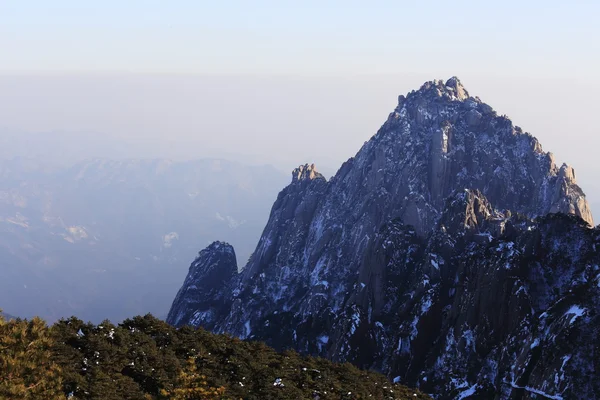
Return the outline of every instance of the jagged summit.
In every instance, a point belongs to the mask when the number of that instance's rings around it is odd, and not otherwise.
[[[470,97],[468,92],[464,87],[459,79],[455,76],[452,77],[446,81],[445,85],[446,89],[449,89],[453,91],[455,96],[460,100],[464,100]]]
[[[301,165],[297,168],[293,169],[292,176],[293,181],[311,180],[316,179],[321,179],[319,178],[325,179],[323,175],[318,172],[314,163],[312,164],[307,164]]]
[[[220,241],[215,241],[201,251],[190,267],[185,282],[177,294],[167,318],[172,324],[189,323],[197,326],[201,324],[209,329],[211,325],[221,314],[224,307],[231,297],[223,288],[237,275],[237,263],[234,248],[228,243]]]
[[[405,195],[409,200],[414,193],[424,196],[421,201],[432,206],[436,215],[440,213],[445,199],[452,191],[466,189],[478,189],[500,209],[517,210],[530,216],[541,215],[551,212],[563,212],[577,215],[593,225],[593,218],[583,192],[571,177],[570,168],[564,171],[556,166],[552,153],[545,153],[537,139],[517,126],[507,117],[498,115],[492,108],[476,97],[471,97],[457,78],[452,76],[448,81],[436,80],[427,82],[419,89],[399,98],[399,104],[375,136],[361,150],[355,158],[367,153],[378,158],[379,167],[384,171],[393,170],[411,160],[416,175],[412,187],[422,186],[417,190],[410,190]],[[425,212],[414,218],[410,216],[404,221],[415,226],[421,233],[432,227],[436,217]],[[416,206],[425,211],[428,206]],[[374,150],[384,148],[385,152]]]
[[[215,251],[226,252],[232,252],[233,250],[233,246],[227,242],[216,240],[218,241],[214,241],[201,252],[211,252]]]
[[[465,89],[460,80],[457,76],[453,76],[447,80],[445,84],[445,86],[452,88],[457,91],[460,87],[461,88]]]
[[[552,154],[543,152],[539,142],[476,97],[472,97],[455,76],[446,81],[429,81],[419,89],[399,98],[399,104],[378,131],[328,182],[309,164],[294,169],[292,182],[279,193],[257,247],[243,270],[219,287],[222,307],[207,310],[195,300],[214,288],[192,278],[184,284],[198,291],[191,297],[183,295],[175,300],[169,323],[195,325],[245,338],[261,339],[278,348],[291,348],[381,370],[396,378],[441,394],[440,398],[452,398],[471,387],[483,390],[505,390],[504,400],[511,397],[510,381],[521,387],[541,388],[540,379],[567,373],[548,351],[544,370],[527,366],[532,356],[518,344],[551,339],[533,337],[541,331],[566,336],[565,325],[547,325],[536,313],[547,312],[560,320],[560,311],[551,308],[566,300],[558,294],[568,293],[584,274],[588,297],[597,298],[596,272],[581,270],[600,263],[594,248],[597,232],[585,226],[593,223],[587,202],[570,166],[556,167]],[[542,390],[553,395],[585,383],[571,374]],[[541,216],[560,212],[551,225]],[[571,347],[558,353],[569,358]],[[583,252],[564,250],[562,246],[577,248]],[[531,325],[518,326],[525,317]],[[586,351],[577,353],[587,361]],[[494,398],[484,391],[481,398]]]
[[[564,178],[567,182],[575,184],[576,183],[575,172],[574,168],[570,165],[565,163],[563,163],[559,171],[559,177]]]
[[[399,95],[399,106],[400,108],[407,98],[425,96],[438,99],[463,102],[467,100],[480,103],[482,102],[476,97],[471,97],[466,89],[461,82],[458,77],[454,76],[445,81],[434,79],[435,80],[425,82],[420,88],[419,90],[414,90],[407,95],[409,96]]]

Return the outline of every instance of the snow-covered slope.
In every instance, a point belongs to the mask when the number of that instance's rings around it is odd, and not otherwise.
[[[587,379],[586,371],[594,371],[593,345],[589,339],[597,331],[598,259],[595,250],[598,232],[587,227],[594,222],[583,191],[577,186],[573,169],[566,165],[557,168],[550,153],[544,153],[538,141],[475,97],[471,97],[456,77],[445,82],[433,81],[399,99],[399,104],[374,137],[327,182],[311,164],[295,169],[291,184],[279,194],[258,246],[243,271],[219,287],[219,297],[228,299],[207,327],[215,331],[263,340],[277,348],[293,347],[298,350],[381,370],[400,381],[447,398],[464,398],[469,394],[501,393],[500,399],[519,393],[527,398],[537,391],[548,396],[566,396],[576,388],[590,394],[599,389],[597,381]],[[200,303],[182,296],[175,300],[169,321],[175,325],[203,323],[191,317]],[[215,287],[202,284],[209,272],[196,271],[184,286],[195,285],[198,292],[215,291]],[[585,291],[585,305],[571,294]],[[557,211],[571,216],[544,216]],[[556,342],[568,338],[566,346]]]

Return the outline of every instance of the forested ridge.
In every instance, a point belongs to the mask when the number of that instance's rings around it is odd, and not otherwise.
[[[96,400],[131,399],[407,399],[424,399],[428,397],[415,390],[391,383],[380,373],[360,370],[350,364],[333,363],[322,358],[304,357],[293,351],[278,353],[261,342],[244,341],[225,335],[215,335],[204,330],[185,327],[177,329],[150,315],[125,320],[119,326],[106,321],[98,325],[84,322],[76,318],[62,319],[50,327],[41,319],[7,321],[0,316],[0,399],[92,399]]]

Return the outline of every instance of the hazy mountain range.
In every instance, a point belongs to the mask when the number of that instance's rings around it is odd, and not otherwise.
[[[164,316],[187,268],[188,262],[215,234],[237,244],[240,262],[244,262],[256,244],[273,199],[287,179],[285,175],[271,166],[250,166],[218,159],[207,159],[182,162],[136,159],[115,160],[93,159],[66,166],[45,159],[21,157],[0,161],[0,262],[2,266],[0,284],[0,307],[10,314],[26,317],[38,315],[51,321],[61,317],[75,315],[85,320],[99,321],[106,319],[117,321],[128,316],[150,312]]]

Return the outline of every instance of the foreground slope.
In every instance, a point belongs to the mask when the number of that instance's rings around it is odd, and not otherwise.
[[[338,364],[322,359],[301,356],[294,352],[279,353],[259,342],[246,342],[226,336],[187,328],[176,329],[151,316],[147,315],[126,320],[118,326],[105,322],[99,325],[87,324],[75,318],[59,321],[49,329],[42,320],[4,322],[0,317],[0,346],[3,356],[0,360],[0,399],[92,399],[105,400],[140,399],[258,399],[424,399],[428,397],[417,391],[390,382],[382,375],[372,372],[362,371],[349,364]]]
[[[597,231],[588,228],[594,222],[583,191],[577,186],[573,169],[567,165],[555,166],[552,154],[543,152],[540,143],[476,97],[471,97],[456,77],[445,82],[432,81],[399,100],[399,104],[375,136],[327,182],[311,165],[302,166],[293,172],[292,183],[279,194],[256,250],[240,274],[233,274],[218,287],[205,285],[210,265],[201,254],[173,305],[168,321],[176,325],[190,324],[243,337],[261,338],[277,348],[291,348],[382,370],[391,376],[447,398],[479,394],[509,398],[517,393],[527,398],[538,391],[559,398],[579,388],[593,396],[599,385],[584,372],[595,370],[594,352],[556,344],[556,340],[566,335],[585,344],[597,331]],[[223,300],[207,308],[201,299],[210,290]],[[589,301],[584,305],[568,296],[581,290]],[[225,263],[222,276],[236,267]],[[552,216],[534,219],[555,212],[573,217]]]

